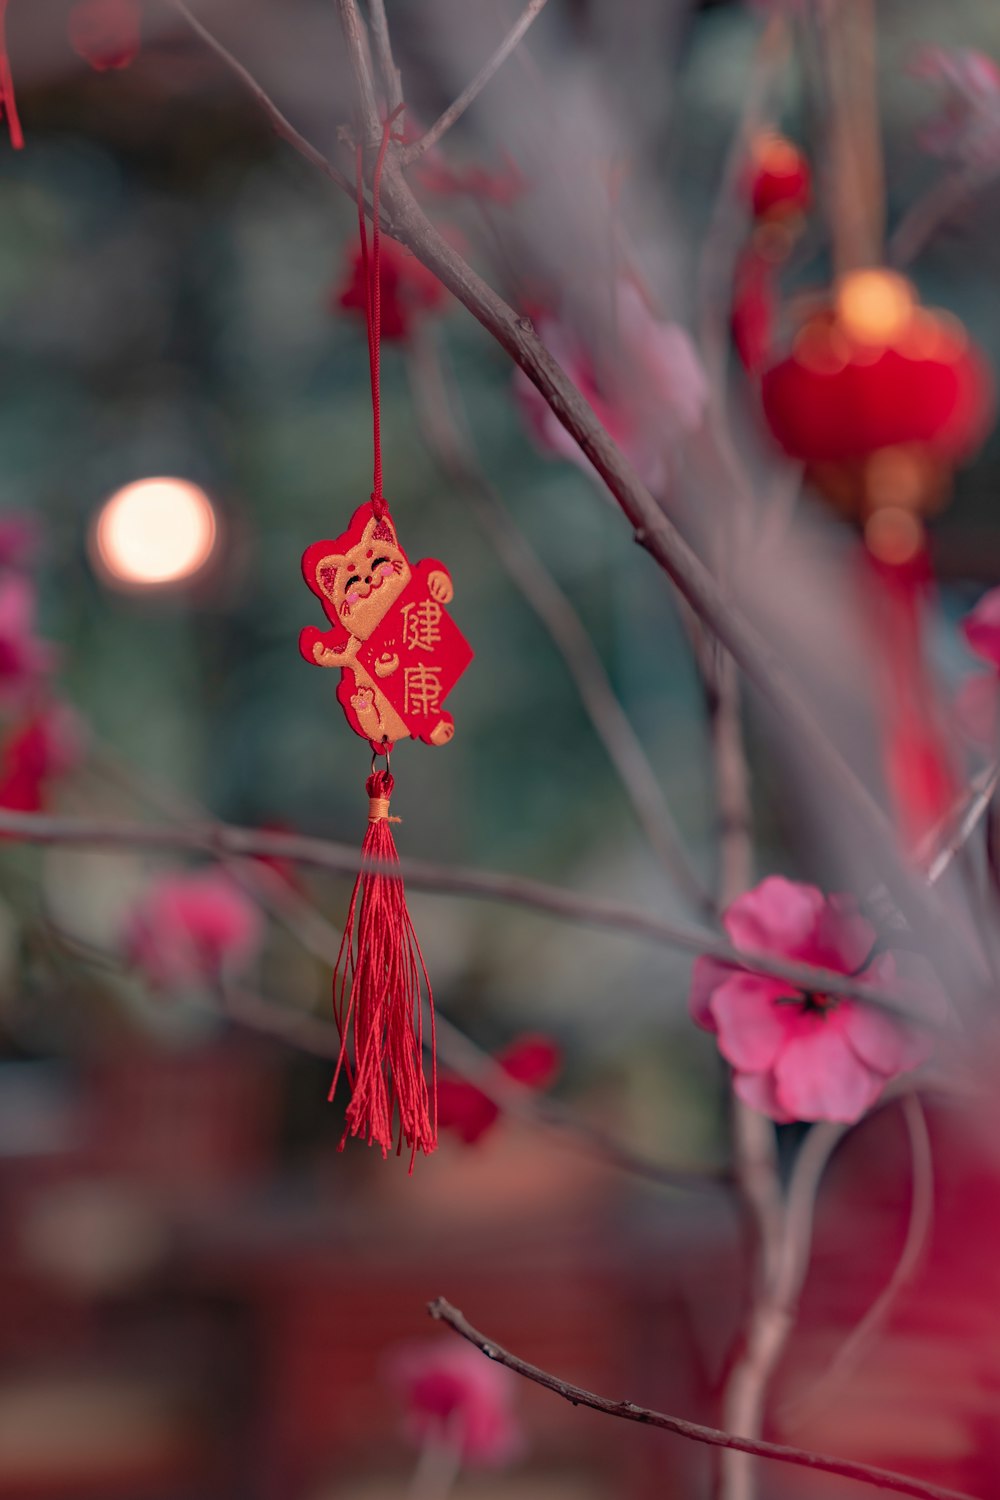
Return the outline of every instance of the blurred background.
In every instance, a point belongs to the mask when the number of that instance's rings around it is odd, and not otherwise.
[[[352,881],[273,861],[224,866],[136,849],[40,849],[5,841],[0,868],[0,1496],[282,1500],[401,1495],[685,1496],[707,1494],[711,1459],[675,1439],[604,1421],[524,1384],[488,1386],[475,1398],[502,1431],[462,1455],[421,1439],[419,1378],[474,1380],[433,1364],[457,1339],[427,1321],[425,1301],[443,1293],[500,1342],[581,1384],[709,1422],[740,1310],[742,1222],[726,1186],[725,1079],[714,1047],[687,1020],[688,957],[625,933],[569,925],[509,905],[409,892],[441,1015],[576,1119],[579,1131],[489,1110],[460,1092],[437,1153],[414,1168],[341,1140],[344,1099],[329,1105],[329,977]],[[0,151],[0,629],[13,643],[0,675],[36,687],[5,709],[5,806],[155,824],[211,819],[361,843],[368,753],[343,723],[331,679],[299,659],[297,631],[323,621],[298,572],[304,546],[339,532],[370,490],[370,403],[364,326],[340,298],[351,284],[357,222],[350,202],[274,135],[249,96],[168,4],[143,6],[141,47],[127,59],[79,55],[65,2],[10,0],[6,32],[26,149]],[[561,656],[503,560],[489,506],[497,499],[579,616],[655,774],[700,882],[714,883],[716,826],[705,705],[685,617],[588,466],[544,451],[503,353],[455,301],[431,297],[383,353],[385,485],[406,552],[445,559],[457,583],[452,613],[477,655],[449,702],[458,730],[446,750],[403,744],[393,763],[402,853],[534,878],[691,924],[700,914],[655,856]],[[452,168],[495,175],[479,196],[424,188],[434,222],[535,321],[561,268],[570,312],[607,295],[623,225],[666,318],[692,333],[701,258],[767,7],[659,0],[550,0],[528,44],[441,148]],[[1000,1478],[999,1441],[985,1429],[1000,1383],[990,1226],[1000,1212],[996,1167],[954,1103],[930,1110],[938,1173],[938,1234],[862,1371],[828,1403],[780,1416],[891,1274],[910,1198],[906,1133],[891,1107],[875,1113],[838,1153],[822,1197],[801,1326],[777,1389],[773,1435],[975,1488]],[[297,126],[351,173],[336,133],[351,111],[335,7],[312,0],[203,2],[197,14],[251,69]],[[917,133],[937,102],[907,62],[925,44],[1000,53],[1000,15],[976,0],[879,0],[880,92],[891,223],[939,179]],[[931,538],[942,592],[932,646],[949,692],[970,665],[954,622],[1000,574],[994,503],[1000,451],[994,437],[965,471]],[[389,0],[389,17],[413,116],[432,120],[488,54],[516,12]],[[912,272],[926,301],[953,311],[1000,361],[995,253],[1000,194],[988,185],[927,244]],[[820,878],[826,863],[792,828],[780,771],[750,718],[757,870]],[[663,422],[675,510],[702,537],[716,524],[696,408]],[[806,144],[813,128],[807,69],[787,63],[767,115]],[[777,466],[742,388],[733,391],[735,433],[755,478]],[[457,467],[426,403],[441,365],[462,410]],[[766,1470],[765,1495],[841,1495],[844,1483]],[[572,182],[597,184],[573,221],[556,191],[560,148]],[[823,283],[821,243],[789,274],[802,288]],[[689,1188],[655,1180],[657,1165],[697,1175]],[[829,523],[807,511],[805,529],[837,549]],[[151,477],[184,482],[163,492],[120,492]],[[639,1164],[615,1164],[608,1139]]]

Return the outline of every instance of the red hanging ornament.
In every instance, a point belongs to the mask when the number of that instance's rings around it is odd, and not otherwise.
[[[789,354],[762,375],[763,412],[774,436],[788,454],[805,462],[813,483],[838,509],[864,522],[871,513],[887,506],[920,515],[936,510],[947,497],[952,469],[976,450],[987,432],[993,413],[993,383],[986,362],[956,318],[920,306],[910,283],[894,272],[869,268],[841,278],[830,303],[812,314],[799,329]]]
[[[955,318],[920,306],[912,284],[894,272],[869,267],[840,279],[828,303],[808,317],[795,337],[790,354],[764,372],[761,383],[764,414],[774,436],[788,454],[803,461],[812,484],[834,508],[860,525],[866,546],[858,573],[875,649],[885,771],[903,840],[913,849],[948,810],[957,792],[957,780],[936,686],[926,661],[924,620],[933,585],[923,522],[948,501],[954,468],[973,453],[984,438],[994,411],[993,381],[984,359]]]
[[[351,1090],[341,1150],[349,1136],[359,1136],[383,1151],[409,1149],[411,1172],[418,1150],[429,1154],[437,1144],[437,1097],[433,997],[421,951],[407,910],[402,879],[390,869],[398,862],[389,809],[394,780],[389,771],[389,754],[396,741],[410,737],[438,746],[450,741],[455,725],[443,702],[474,654],[446,610],[454,591],[450,575],[442,563],[430,559],[411,564],[399,542],[382,488],[380,421],[380,357],[382,281],[380,259],[379,188],[394,113],[386,123],[372,178],[372,241],[370,254],[364,210],[362,153],[357,156],[358,208],[372,394],[374,470],[372,498],[354,512],[346,532],[308,547],[302,560],[304,579],[322,603],[332,629],[305,628],[300,634],[300,651],[311,664],[342,669],[337,695],[352,729],[372,744],[372,774],[368,777],[369,821],[362,849],[364,863],[353,893],[333,982],[334,1010],[342,1044],[330,1092],[331,1099],[343,1074]],[[431,1054],[430,1083],[423,1068],[425,1039]],[[422,994],[426,991],[430,1037],[425,1037]],[[375,770],[375,756],[385,754],[386,770]]]
[[[812,196],[812,180],[808,160],[795,144],[775,131],[764,131],[759,134],[751,145],[750,158],[746,176],[748,193],[755,218],[777,220],[789,218],[797,219],[810,207]]]

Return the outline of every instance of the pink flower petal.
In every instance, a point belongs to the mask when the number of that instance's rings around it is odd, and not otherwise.
[[[724,926],[734,945],[751,952],[768,953],[791,957],[808,950],[813,942],[817,921],[826,904],[824,894],[817,887],[787,880],[779,875],[765,879],[730,905],[724,916]]]
[[[828,1024],[826,1017],[816,1016],[816,1024],[808,1034],[803,1034],[788,1043],[775,1064],[774,1073],[778,1102],[793,1118],[801,1120],[828,1120],[845,1123],[856,1122],[879,1096],[885,1080],[871,1072],[860,1059],[839,1029]]]
[[[772,1073],[745,1073],[735,1072],[733,1079],[733,1089],[738,1098],[749,1107],[779,1123],[790,1123],[796,1117],[783,1108],[778,1098]]]
[[[929,1037],[895,1020],[889,1015],[867,1005],[846,1001],[839,1008],[843,1017],[842,1030],[855,1053],[866,1066],[887,1078],[891,1078],[916,1066],[927,1058],[931,1049]]]
[[[702,956],[695,961],[692,970],[689,1004],[690,1013],[695,1023],[707,1030],[716,1031],[716,1023],[710,1007],[710,1001],[715,990],[733,974],[733,969],[713,958]]]
[[[768,1069],[775,1061],[787,1035],[781,1008],[774,1002],[788,993],[788,986],[762,976],[735,973],[717,988],[711,998],[710,1009],[718,1030],[720,1052],[736,1068],[755,1073]]]

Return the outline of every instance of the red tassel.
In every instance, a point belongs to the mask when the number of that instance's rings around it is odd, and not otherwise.
[[[934,579],[923,541],[913,555],[899,562],[885,560],[865,548],[863,570],[867,606],[880,669],[879,707],[882,719],[885,770],[902,840],[914,851],[954,805],[959,789],[936,687],[927,662],[923,620]]]
[[[342,1071],[352,1091],[340,1150],[351,1135],[380,1146],[385,1158],[396,1139],[397,1155],[409,1146],[411,1173],[418,1150],[430,1154],[437,1146],[437,1090],[433,998],[421,950],[406,905],[401,877],[364,869],[355,884],[333,982],[334,1013],[341,1039],[341,1049],[329,1096],[332,1100]],[[388,810],[395,779],[387,770],[373,772],[365,784],[370,801],[369,824],[361,850],[366,859],[383,865],[399,863]],[[424,1034],[420,979],[427,993],[431,1030],[431,1081],[429,1087],[423,1065]]]

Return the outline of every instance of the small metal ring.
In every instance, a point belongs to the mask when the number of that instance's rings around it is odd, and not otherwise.
[[[378,743],[370,740],[370,744],[372,749],[371,772],[373,775],[376,769],[376,760],[378,756],[384,754],[386,759],[385,771],[388,775],[390,768],[390,757],[392,746],[392,742],[388,740],[388,737],[384,737],[382,742]]]

